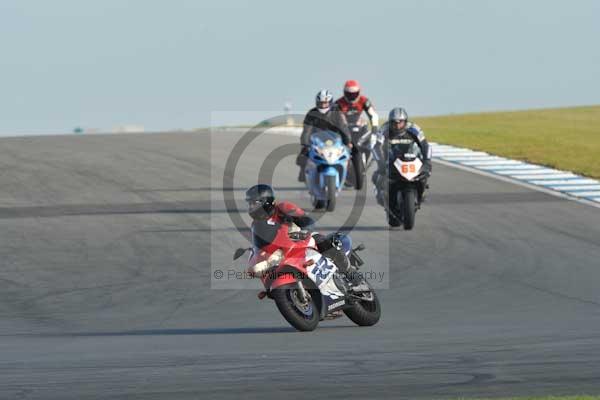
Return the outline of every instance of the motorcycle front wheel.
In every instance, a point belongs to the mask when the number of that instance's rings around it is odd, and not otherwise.
[[[319,310],[313,294],[310,290],[308,300],[302,300],[298,289],[294,287],[276,288],[271,293],[278,309],[285,319],[295,328],[300,331],[313,331],[317,326],[319,322],[320,316]]]
[[[366,173],[365,172],[365,165],[363,162],[362,156],[359,152],[353,157],[354,179],[354,185],[356,190],[360,191],[363,187]]]
[[[331,212],[335,210],[336,202],[336,195],[337,191],[336,182],[336,176],[327,176],[326,179],[327,202],[327,211]]]
[[[411,230],[414,226],[415,221],[416,203],[416,192],[413,188],[402,193],[402,198],[403,202],[402,206],[403,214],[403,222],[405,230]]]

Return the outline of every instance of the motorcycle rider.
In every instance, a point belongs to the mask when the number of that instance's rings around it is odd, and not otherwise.
[[[248,205],[248,212],[252,220],[252,241],[254,246],[259,249],[272,242],[282,224],[295,225],[302,229],[311,230],[315,220],[309,217],[300,207],[289,201],[276,202],[274,192],[271,186],[266,184],[259,184],[251,187],[246,192],[245,198]],[[363,282],[361,277],[355,271],[342,248],[342,242],[337,234],[325,236],[313,231],[312,235],[316,243],[319,252],[333,261],[341,273],[345,274],[354,290],[366,290],[361,286]]]
[[[410,140],[417,143],[421,150],[423,157],[423,170],[425,178],[418,182],[417,193],[419,203],[423,202],[425,189],[428,188],[427,179],[431,175],[432,167],[432,150],[421,128],[413,122],[409,121],[407,112],[404,108],[398,107],[391,110],[387,121],[378,133],[377,140],[373,150],[374,159],[376,159],[378,168],[373,175],[372,180],[376,187],[378,201],[381,205],[383,202],[382,192],[388,166],[388,150],[389,140],[394,139],[403,139]]]
[[[344,90],[344,95],[338,99],[335,103],[337,107],[345,116],[349,125],[354,125],[358,124],[364,111],[367,115],[371,124],[372,132],[376,132],[379,127],[379,117],[370,99],[363,95],[361,95],[361,88],[357,80],[349,80],[345,82],[343,92]]]
[[[379,117],[371,101],[365,96],[361,94],[361,87],[357,80],[349,80],[345,82],[343,90],[343,96],[336,100],[335,106],[344,114],[349,126],[360,126],[363,112],[367,115],[371,124],[371,132],[358,139],[356,145],[360,147],[365,142],[369,143],[371,135],[376,133],[379,127]],[[355,148],[353,151],[353,158],[361,158],[361,164],[354,163],[355,168],[354,171],[364,171],[365,166],[362,163],[362,159],[359,153],[359,149]]]
[[[305,176],[304,171],[306,164],[309,150],[311,142],[309,137],[315,132],[321,130],[328,130],[336,132],[340,134],[344,145],[352,147],[351,136],[345,116],[334,107],[333,100],[333,96],[330,91],[323,89],[318,92],[315,98],[315,107],[309,110],[305,117],[303,124],[303,129],[300,140],[302,148],[296,160],[296,164],[300,167],[298,178],[299,182],[305,182]]]

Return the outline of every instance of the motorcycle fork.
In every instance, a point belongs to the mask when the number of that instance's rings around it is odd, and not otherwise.
[[[306,291],[302,282],[302,281],[299,280],[297,283],[298,292],[300,293],[301,299],[301,300],[305,302],[308,301],[308,295]]]

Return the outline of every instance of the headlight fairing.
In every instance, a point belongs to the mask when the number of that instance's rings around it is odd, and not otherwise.
[[[272,267],[277,265],[282,261],[284,254],[283,255],[283,250],[279,249],[278,249],[270,255],[267,261],[269,267]]]
[[[268,271],[268,270],[277,265],[283,260],[284,255],[283,250],[279,249],[274,252],[266,259],[259,262],[251,266],[247,269],[248,273],[255,277],[263,277]]]
[[[326,146],[318,150],[320,154],[329,164],[333,164],[337,162],[339,158],[343,155],[344,151],[345,150],[341,147],[331,146]]]

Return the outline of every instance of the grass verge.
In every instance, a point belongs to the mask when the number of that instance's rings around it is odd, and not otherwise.
[[[487,152],[498,155],[561,169],[600,179],[600,106],[587,106],[583,107],[469,114],[415,118],[416,122],[423,128],[429,140],[434,142],[454,145]]]

